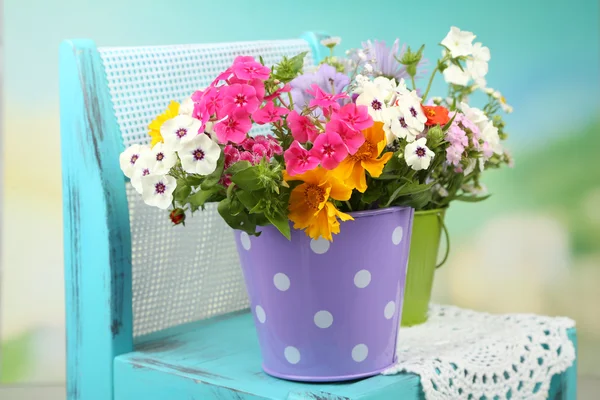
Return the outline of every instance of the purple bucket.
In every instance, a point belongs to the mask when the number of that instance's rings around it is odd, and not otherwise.
[[[395,360],[396,341],[401,313],[413,215],[413,209],[394,207],[383,209],[351,213],[355,221],[341,222],[341,231],[331,243],[323,239],[312,240],[302,231],[292,229],[291,241],[286,240],[273,226],[263,227],[260,237],[250,236],[244,232],[235,231],[236,241],[260,344],[264,371],[271,375],[289,380],[306,381],[342,381],[375,375],[393,364]]]

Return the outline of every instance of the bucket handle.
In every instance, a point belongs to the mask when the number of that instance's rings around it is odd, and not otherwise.
[[[446,239],[446,251],[443,259],[436,267],[436,269],[439,268],[444,265],[448,258],[450,250],[450,240],[449,233],[442,217],[440,213],[438,213],[437,216],[439,223],[440,223],[444,233],[444,235]]]

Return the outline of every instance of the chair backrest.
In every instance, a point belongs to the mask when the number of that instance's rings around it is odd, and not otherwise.
[[[292,56],[307,50],[306,65],[322,58],[324,49],[319,43],[324,34],[306,33],[302,39],[214,44],[143,47],[98,48],[89,40],[66,41],[60,47],[60,86],[67,335],[67,390],[69,399],[108,399],[112,397],[112,365],[115,356],[132,350],[134,337],[188,322],[246,308],[248,301],[231,232],[212,207],[189,218],[185,227],[172,227],[166,213],[145,205],[121,173],[118,160],[120,152],[131,143],[148,143],[147,125],[155,116],[163,111],[171,100],[181,101],[195,90],[205,87],[240,54],[262,56],[266,64],[274,64],[283,55]],[[267,133],[264,127],[254,127],[253,133]]]

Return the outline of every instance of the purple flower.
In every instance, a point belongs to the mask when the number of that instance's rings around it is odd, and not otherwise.
[[[400,49],[399,39],[396,39],[390,48],[387,47],[385,41],[374,40],[373,42],[369,41],[362,43],[363,51],[366,56],[366,60],[358,59],[359,65],[366,63],[372,64],[374,76],[384,76],[390,78],[394,78],[398,83],[402,78],[409,79],[410,77],[405,66],[396,59],[401,59],[405,49],[404,45]],[[418,66],[423,66],[427,61],[421,60]],[[419,72],[416,77],[419,77]]]
[[[342,92],[345,87],[349,84],[350,80],[348,76],[339,72],[333,67],[327,64],[322,64],[315,73],[307,73],[299,76],[290,82],[292,98],[294,102],[294,109],[299,113],[307,106],[314,97],[307,92],[313,84],[317,84],[324,92],[332,94],[338,94]]]

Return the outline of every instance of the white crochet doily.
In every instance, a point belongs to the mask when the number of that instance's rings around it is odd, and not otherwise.
[[[556,318],[527,314],[514,314],[496,315],[461,309],[453,306],[430,305],[428,322],[421,325],[400,329],[397,352],[397,364],[383,373],[392,374],[400,372],[411,372],[419,375],[425,396],[427,400],[440,399],[495,398],[506,399],[510,391],[510,399],[545,399],[548,395],[552,376],[565,371],[575,360],[574,344],[568,338],[567,329],[575,326],[574,320],[566,318]]]

